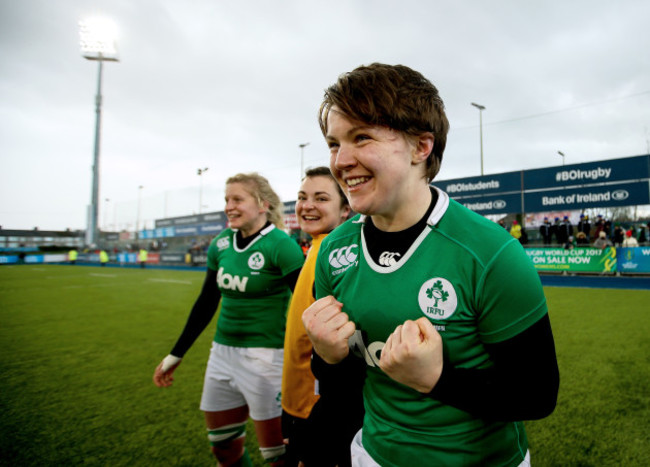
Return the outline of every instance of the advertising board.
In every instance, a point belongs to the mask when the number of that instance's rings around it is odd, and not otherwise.
[[[559,189],[524,193],[524,206],[526,212],[537,212],[555,210],[582,209],[596,207],[611,207],[650,204],[650,189],[648,181],[624,183],[567,189]]]
[[[524,191],[539,189],[545,189],[559,187],[583,185],[631,180],[649,179],[650,175],[650,155],[645,155],[595,162],[528,170],[523,171],[523,187]]]
[[[588,247],[580,247],[571,249],[555,248],[526,248],[526,252],[533,263],[535,268],[540,271],[559,272],[615,273],[617,269],[617,253],[615,248],[611,247],[603,249]]]

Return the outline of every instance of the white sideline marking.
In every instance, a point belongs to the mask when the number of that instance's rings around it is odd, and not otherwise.
[[[100,277],[116,277],[116,275],[114,274],[109,274],[93,273],[88,274],[91,276]]]
[[[191,285],[192,283],[193,282],[187,281],[178,280],[170,279],[148,279],[148,281],[158,282],[175,283]]]

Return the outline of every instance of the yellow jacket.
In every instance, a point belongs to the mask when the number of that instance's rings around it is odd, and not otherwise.
[[[316,380],[311,371],[311,362],[312,344],[308,337],[301,319],[305,309],[315,302],[313,294],[316,260],[320,245],[326,234],[322,234],[313,238],[311,248],[308,253],[303,267],[297,280],[287,316],[287,320],[284,347],[284,356],[282,386],[282,408],[292,416],[307,419],[319,397],[316,393]]]

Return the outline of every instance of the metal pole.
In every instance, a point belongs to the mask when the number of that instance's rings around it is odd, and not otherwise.
[[[202,179],[202,173],[199,168],[200,187],[199,198],[199,208],[198,213],[201,214],[202,210],[202,186],[203,188]]]
[[[481,176],[484,175],[483,152],[483,143],[482,120],[482,111],[485,110],[485,106],[472,102],[471,105],[475,107],[479,110],[480,132],[480,158]]]
[[[483,142],[482,121],[482,113],[483,109],[479,109],[480,127],[480,158],[481,176],[485,175],[484,174],[484,166],[483,147]]]
[[[108,213],[108,207],[107,207],[110,200],[109,198],[105,198],[103,218],[103,227],[105,231],[108,231],[107,217]]]
[[[197,169],[197,173],[200,178],[200,182],[199,201],[199,208],[198,213],[201,214],[202,210],[202,188],[203,186],[202,181],[202,177],[203,173],[207,171],[208,167],[202,169],[201,168]]]
[[[140,222],[141,202],[141,194],[143,186],[141,184],[138,188],[138,201],[137,208],[136,229],[136,239],[139,239]]]
[[[92,184],[91,199],[91,203],[88,226],[87,241],[88,245],[97,244],[98,236],[98,211],[99,189],[99,172],[100,150],[101,124],[101,116],[102,96],[101,91],[102,85],[103,61],[100,57],[98,61],[99,65],[98,72],[98,79],[96,101],[96,117],[95,134]]]
[[[304,148],[311,143],[308,142],[306,143],[299,144],[299,146],[301,150],[301,155],[300,174],[300,178],[301,180],[304,174]]]

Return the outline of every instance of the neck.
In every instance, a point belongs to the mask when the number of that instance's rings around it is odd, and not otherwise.
[[[431,203],[432,197],[431,190],[428,184],[418,184],[418,188],[410,195],[408,202],[402,204],[401,208],[387,215],[372,215],[371,218],[375,226],[379,229],[386,232],[394,232],[404,230],[416,224],[424,215],[427,211]]]
[[[243,228],[245,227],[240,228],[240,233],[241,231],[242,238],[246,238],[257,233],[264,227],[267,222],[266,215],[259,217],[250,227]]]

